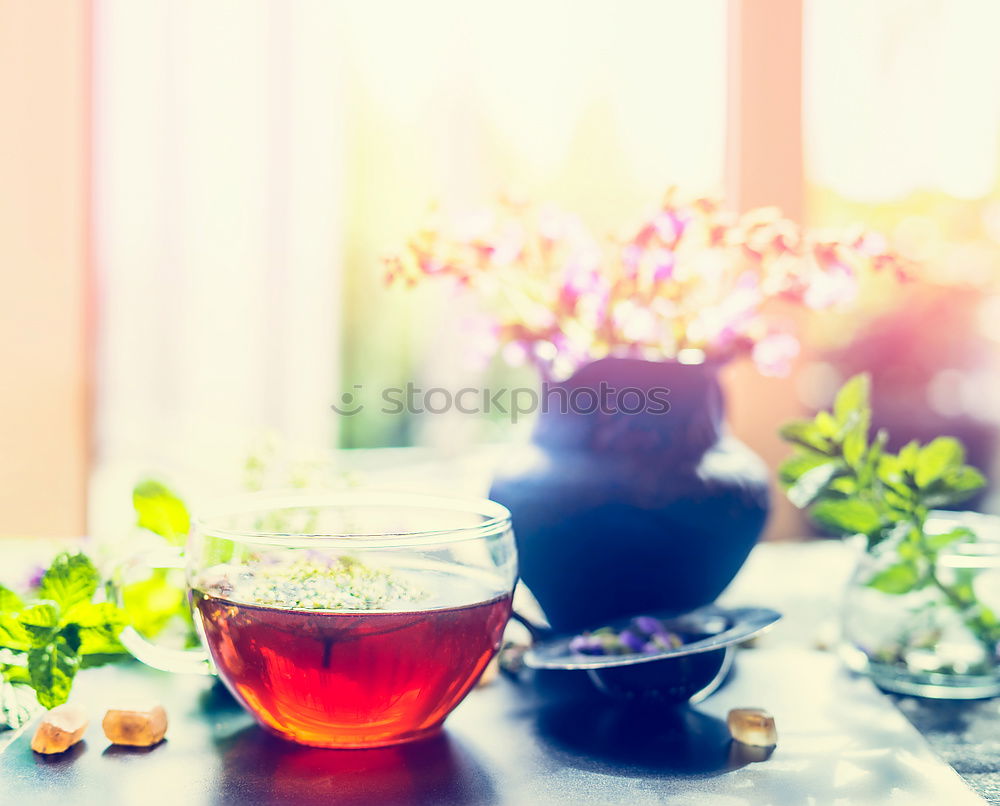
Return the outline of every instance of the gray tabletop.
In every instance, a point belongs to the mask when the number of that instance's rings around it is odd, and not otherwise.
[[[407,777],[420,767],[419,785],[431,787],[430,803],[518,803],[536,778],[562,788],[563,794],[602,793],[594,802],[665,802],[667,795],[691,798],[725,791],[739,803],[790,802],[749,799],[748,783],[759,796],[767,780],[780,780],[797,740],[802,750],[798,761],[833,780],[862,776],[866,769],[907,778],[896,765],[874,764],[863,752],[920,760],[920,767],[936,771],[936,780],[920,786],[947,787],[950,798],[922,802],[953,803],[967,791],[942,758],[990,803],[1000,804],[1000,700],[968,703],[937,702],[880,695],[865,681],[851,681],[832,654],[814,650],[831,644],[839,591],[854,561],[848,547],[834,543],[759,546],[723,601],[729,604],[764,604],[784,611],[787,617],[750,652],[742,653],[735,679],[715,697],[677,721],[673,718],[652,726],[658,732],[646,751],[636,744],[644,734],[604,702],[582,708],[506,683],[475,693],[454,715],[446,738],[423,749],[402,750]],[[138,755],[109,751],[97,725],[81,752],[82,764],[36,760],[24,745],[1,750],[12,735],[0,733],[0,774],[6,794],[23,793],[26,802],[129,803],[128,787],[157,783],[149,798],[185,790],[188,803],[250,802],[242,780],[269,803],[279,803],[283,786],[292,793],[312,779],[340,779],[339,802],[351,803],[347,785],[353,779],[360,793],[372,794],[373,780],[399,784],[401,774],[373,756],[356,769],[345,762],[316,762],[315,752],[296,753],[262,735],[233,703],[213,695],[205,680],[120,670],[92,671],[80,676],[80,696],[91,696],[98,711],[110,688],[157,685],[174,716],[174,728],[189,724],[143,762]],[[766,762],[734,767],[722,721],[727,704],[789,710],[778,726],[784,738],[776,756]],[[809,746],[809,710],[823,706],[836,715],[838,706],[821,684],[848,692],[863,716],[847,726],[826,721],[826,732],[855,747],[856,759],[839,759],[840,771],[820,760],[830,758],[830,747]],[[893,725],[889,733],[866,735],[859,727],[872,721]],[[60,782],[74,787],[89,781],[95,794],[58,786]],[[782,697],[797,686],[801,696],[782,703]],[[26,555],[52,552],[37,543]],[[610,779],[618,782],[618,790],[598,787]],[[917,728],[926,741],[906,725],[901,713]]]
[[[965,702],[945,702],[893,696],[895,703],[928,742],[937,755],[952,766],[988,803],[1000,805],[1000,700]]]
[[[93,717],[83,745],[59,757],[38,757],[29,749],[30,728],[0,755],[4,802],[42,806],[71,803],[86,806],[183,803],[187,806],[251,806],[277,804],[468,806],[556,804],[705,804],[733,806],[796,806],[827,803],[972,806],[982,802],[945,763],[938,760],[896,708],[867,681],[849,676],[829,653],[779,649],[742,651],[729,683],[698,707],[667,710],[625,708],[593,692],[583,673],[514,682],[502,679],[469,694],[437,738],[404,746],[362,751],[328,751],[297,746],[265,734],[211,679],[154,672],[138,664],[97,670],[82,679],[75,696]],[[104,709],[120,698],[154,698],[166,704],[171,722],[165,743],[143,750],[109,746],[98,724]],[[772,754],[731,743],[724,719],[734,706],[765,706],[775,714],[780,740]]]

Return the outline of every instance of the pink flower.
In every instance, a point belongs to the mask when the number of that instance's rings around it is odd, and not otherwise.
[[[654,218],[653,223],[658,236],[665,244],[671,248],[680,240],[691,217],[687,212],[672,209],[663,211]]]
[[[623,247],[621,255],[622,264],[628,269],[630,275],[634,275],[638,267],[642,257],[642,248],[638,245],[634,243],[630,243]]]
[[[814,310],[825,309],[852,302],[859,294],[859,285],[858,278],[848,267],[838,264],[825,271],[818,271],[808,282],[803,298],[805,305]]]
[[[463,293],[475,294],[484,304],[483,321],[494,328],[490,337],[468,339],[484,349],[502,350],[506,358],[526,358],[545,370],[567,372],[599,356],[610,354],[676,358],[685,350],[696,350],[711,360],[749,352],[764,374],[781,374],[798,353],[798,344],[790,334],[774,332],[769,325],[773,301],[797,302],[813,309],[841,306],[856,299],[867,276],[879,270],[906,277],[904,260],[887,250],[881,237],[858,229],[842,237],[819,237],[800,228],[774,208],[755,209],[739,216],[725,210],[716,199],[698,198],[686,202],[671,190],[660,209],[628,230],[630,238],[596,238],[577,217],[550,206],[536,207],[508,197],[495,210],[466,218],[465,225],[446,233],[436,217],[412,236],[403,249],[385,259],[389,281],[409,285],[426,278],[447,278]]]
[[[675,252],[666,249],[657,249],[652,251],[650,255],[653,266],[653,278],[658,281],[669,279],[673,274],[676,262]]]
[[[759,340],[752,348],[752,359],[763,376],[785,376],[790,372],[793,360],[797,357],[800,351],[799,341],[793,336],[787,333],[771,333]]]

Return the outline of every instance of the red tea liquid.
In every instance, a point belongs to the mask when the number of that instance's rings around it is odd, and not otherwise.
[[[509,594],[472,604],[408,612],[342,612],[297,610],[234,602],[195,590],[194,604],[204,631],[205,642],[226,685],[263,725],[284,737],[300,743],[330,747],[371,747],[412,740],[436,731],[450,711],[468,693],[497,649],[512,606]]]

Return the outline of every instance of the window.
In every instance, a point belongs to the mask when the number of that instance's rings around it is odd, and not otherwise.
[[[813,391],[849,373],[865,368],[875,373],[876,414],[899,442],[946,433],[961,437],[969,449],[971,462],[989,472],[994,464],[998,439],[995,413],[1000,405],[997,358],[1000,264],[1000,61],[990,36],[1000,23],[1000,6],[987,0],[883,2],[813,0],[806,5],[805,52],[805,128],[808,207],[812,223],[837,226],[861,219],[886,233],[897,247],[918,262],[919,283],[872,297],[867,315],[850,329],[820,333],[821,353],[807,373]]]
[[[430,200],[453,205],[489,204],[497,192],[514,185],[612,222],[657,202],[669,182],[706,191],[721,188],[725,131],[725,2],[691,4],[682,2],[469,4],[450,0],[427,2],[236,2],[186,5],[109,0],[96,7],[95,197],[101,296],[100,381],[97,433],[100,459],[205,469],[233,468],[255,435],[269,427],[305,444],[401,445],[429,435],[407,420],[364,415],[338,420],[328,408],[341,388],[395,386],[422,374],[448,384],[461,376],[445,300],[426,294],[420,304],[384,289],[379,255],[417,225]],[[439,356],[429,369],[424,354]]]

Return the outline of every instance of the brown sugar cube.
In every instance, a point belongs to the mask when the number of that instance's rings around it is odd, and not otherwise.
[[[167,727],[167,714],[160,704],[133,708],[109,709],[103,719],[102,726],[106,736],[113,744],[141,747],[147,747],[159,743],[164,737]]]
[[[88,726],[88,720],[84,709],[76,705],[63,704],[54,708],[44,716],[32,739],[31,746],[33,751],[43,754],[51,754],[62,753],[80,741]]]
[[[758,747],[774,747],[777,743],[777,734],[774,720],[770,713],[765,710],[756,708],[737,708],[729,711],[727,718],[727,726],[733,739],[743,744]]]

